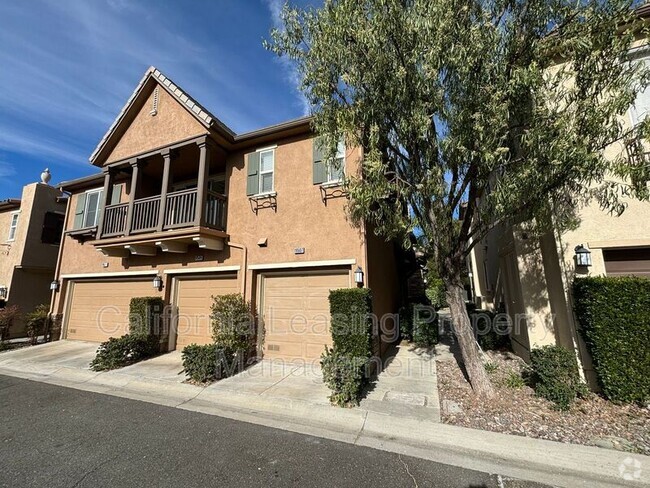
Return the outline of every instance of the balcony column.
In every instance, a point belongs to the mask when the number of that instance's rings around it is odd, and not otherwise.
[[[139,185],[140,176],[139,171],[142,162],[135,159],[130,161],[129,165],[130,164],[132,168],[131,182],[129,194],[129,198],[125,230],[124,234],[126,236],[130,235],[132,226],[133,211],[136,192]]]
[[[160,210],[158,220],[157,231],[160,232],[163,230],[165,223],[167,196],[169,190],[170,176],[171,155],[169,149],[164,149],[161,153],[164,159],[163,166],[163,171],[162,184],[160,196]]]
[[[198,143],[199,151],[200,149],[198,179],[197,184],[197,195],[195,217],[195,226],[205,226],[205,212],[207,197],[207,186],[209,175],[209,159],[210,153],[207,139]]]
[[[103,229],[105,209],[107,205],[109,205],[112,200],[113,184],[114,175],[112,170],[109,168],[103,168],[104,178],[104,183],[102,195],[102,199],[100,203],[100,214],[98,220],[96,237],[99,238],[103,235]]]

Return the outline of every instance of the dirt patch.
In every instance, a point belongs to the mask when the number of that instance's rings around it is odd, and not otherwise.
[[[535,396],[534,391],[520,381],[524,363],[520,358],[508,352],[489,352],[488,371],[496,389],[496,396],[488,401],[476,398],[455,360],[448,358],[437,362],[439,387],[442,409],[441,415],[444,423],[502,433],[532,437],[562,442],[597,446],[650,455],[650,409],[632,405],[616,405],[595,394],[590,394],[587,398],[577,400],[568,412],[560,412],[553,409],[551,403]]]

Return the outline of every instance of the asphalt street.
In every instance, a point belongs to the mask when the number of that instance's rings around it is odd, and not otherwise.
[[[363,487],[393,487],[490,488],[541,487],[537,484],[501,478],[496,474],[484,473],[382,451],[188,411],[4,376],[0,376],[0,487],[69,487],[126,486],[189,487],[199,486],[238,487],[292,486]]]

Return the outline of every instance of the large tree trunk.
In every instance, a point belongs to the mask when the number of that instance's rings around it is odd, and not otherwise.
[[[491,382],[483,365],[479,347],[475,339],[464,299],[463,291],[463,287],[459,284],[459,280],[454,280],[450,283],[446,282],[446,296],[450,308],[453,324],[454,333],[457,339],[466,371],[472,388],[476,394],[487,397],[491,397],[494,393]]]

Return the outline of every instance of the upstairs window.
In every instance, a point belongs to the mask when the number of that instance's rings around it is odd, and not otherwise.
[[[248,196],[268,196],[274,192],[274,161],[275,147],[260,149],[247,155],[247,179],[246,192]]]
[[[327,167],[327,183],[335,183],[343,181],[345,166],[345,143],[341,139],[337,146],[337,151],[335,157],[333,161],[328,162]]]
[[[19,217],[19,212],[15,212],[11,214],[11,216],[10,225],[8,237],[8,241],[14,241],[15,239],[16,233]]]
[[[98,221],[103,191],[102,189],[96,189],[94,190],[90,190],[77,196],[74,224],[74,229],[91,228],[96,226]]]
[[[0,300],[6,300],[7,298],[8,292],[8,288],[5,286],[1,286],[0,284]]]
[[[42,230],[41,241],[44,244],[52,244],[56,245],[60,244],[63,230],[64,220],[64,215],[54,212],[46,212],[44,219]]]
[[[260,152],[259,187],[259,193],[262,194],[272,192],[274,187],[274,150],[265,150]]]
[[[326,150],[323,146],[320,137],[313,140],[313,184],[336,184],[343,181],[345,173],[345,157],[346,147],[343,138],[339,141],[334,159],[328,161],[325,157]]]
[[[637,93],[635,101],[630,110],[630,114],[633,126],[640,123],[647,117],[650,112],[650,86]],[[638,60],[635,62],[642,63],[645,68],[650,68],[650,57],[645,57]]]

